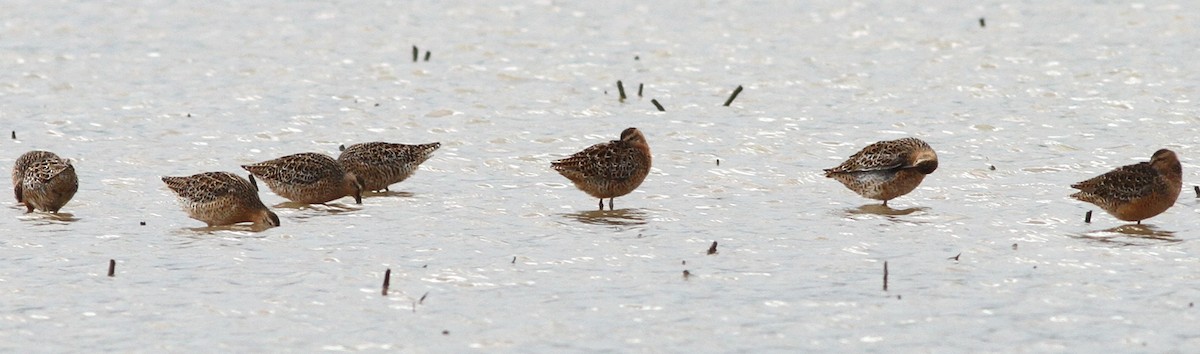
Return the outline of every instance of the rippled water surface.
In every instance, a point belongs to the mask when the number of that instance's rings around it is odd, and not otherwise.
[[[166,1],[103,2],[7,1],[0,22],[0,163],[9,166],[23,151],[47,148],[75,161],[81,190],[61,215],[27,214],[10,199],[0,220],[0,350],[16,352],[77,350],[134,352],[402,350],[416,352],[510,351],[719,352],[982,352],[1200,351],[1195,302],[1200,301],[1200,234],[1195,196],[1200,65],[1196,7],[1184,2],[923,2],[919,5],[848,2],[659,1],[651,2],[291,2],[211,3]],[[239,165],[305,151],[336,154],[339,145],[366,141],[444,144],[413,178],[356,206],[347,198],[331,205],[297,207],[264,190],[284,226],[258,232],[243,226],[210,229],[184,215],[159,176],[240,170]],[[1183,159],[1185,191],[1173,209],[1133,227],[1070,197],[1070,184],[1140,160],[1166,146]],[[881,207],[820,174],[870,142],[904,136],[919,136],[937,149],[941,166],[916,191]],[[638,191],[615,200],[616,211],[596,211],[596,202],[549,168],[549,162],[616,136],[631,125],[647,133],[655,167]],[[746,88],[730,107],[720,106],[738,84]],[[380,295],[385,269],[392,269],[390,295]],[[616,81],[623,80],[629,98],[619,102]],[[431,59],[412,63],[413,45]],[[106,277],[109,258],[117,260],[116,277]]]

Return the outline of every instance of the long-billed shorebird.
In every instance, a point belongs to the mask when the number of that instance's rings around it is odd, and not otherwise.
[[[401,182],[413,175],[418,169],[419,165],[426,161],[441,146],[438,142],[414,145],[380,142],[369,142],[351,145],[342,151],[337,160],[344,170],[362,178],[364,182],[364,190],[368,191],[387,190],[389,185]]]
[[[1070,187],[1081,190],[1070,196],[1078,200],[1095,204],[1117,218],[1124,221],[1135,221],[1139,224],[1144,220],[1162,213],[1175,203],[1182,189],[1181,177],[1182,173],[1180,161],[1173,151],[1166,149],[1160,149],[1153,154],[1150,161],[1119,167],[1111,171],[1087,180],[1072,185]]]
[[[346,171],[332,158],[326,155],[317,153],[299,153],[257,163],[241,166],[253,175],[265,181],[271,190],[278,195],[298,203],[315,204],[325,203],[347,196],[353,196],[357,204],[361,204],[361,194],[364,188],[364,182],[362,178]]]
[[[593,145],[569,157],[552,162],[552,168],[573,182],[576,187],[592,196],[600,199],[599,208],[603,210],[605,197],[609,199],[609,209],[613,211],[613,198],[625,195],[636,189],[649,173],[651,166],[651,153],[645,137],[638,129],[630,127],[624,130],[618,140]]]
[[[14,187],[14,194],[17,201],[24,204],[28,212],[38,210],[56,213],[73,198],[78,189],[78,178],[74,168],[70,161],[59,157],[53,153],[46,151],[34,150],[26,153],[19,157],[14,165],[12,176]]]
[[[839,181],[849,189],[864,197],[883,201],[885,207],[888,201],[911,192],[922,182],[925,176],[935,171],[938,166],[937,155],[927,143],[917,138],[908,137],[895,140],[877,142],[869,145],[851,156],[839,166],[824,170],[825,176]]]
[[[251,222],[258,226],[274,227],[281,225],[278,216],[264,205],[259,197],[257,188],[246,179],[229,172],[205,172],[189,176],[177,177],[165,176],[161,179],[177,196],[180,204],[191,218],[204,222],[211,226],[230,225],[242,222]]]

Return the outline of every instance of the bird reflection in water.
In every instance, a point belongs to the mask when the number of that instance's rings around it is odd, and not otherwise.
[[[909,215],[921,211],[925,211],[929,209],[928,207],[916,207],[900,209],[895,209],[889,206],[880,204],[867,204],[856,208],[845,209],[848,215],[860,215],[867,214],[885,216],[900,216]]]
[[[40,224],[65,224],[81,220],[70,213],[61,212],[57,213],[38,212],[34,212],[19,217],[20,219],[37,221]],[[14,207],[23,211],[25,210],[24,206]]]
[[[1146,224],[1127,224],[1102,230],[1091,231],[1083,234],[1073,236],[1073,237],[1097,242],[1119,246],[1138,246],[1155,245],[1167,243],[1177,243],[1183,240],[1176,238],[1174,231],[1162,230],[1154,226]]]
[[[563,214],[568,218],[573,219],[581,223],[593,225],[618,226],[636,226],[646,224],[647,213],[641,209],[631,208],[633,209],[603,210],[594,210]]]

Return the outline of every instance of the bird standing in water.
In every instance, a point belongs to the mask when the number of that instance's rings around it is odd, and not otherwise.
[[[1120,167],[1096,177],[1072,185],[1070,187],[1081,190],[1071,195],[1072,198],[1097,205],[1118,219],[1126,221],[1136,221],[1139,225],[1142,220],[1158,215],[1174,205],[1182,189],[1181,165],[1176,154],[1169,149],[1160,149],[1153,154],[1150,161]]]
[[[315,204],[324,203],[347,196],[353,196],[357,204],[361,204],[361,194],[365,184],[362,178],[347,172],[332,158],[326,155],[317,153],[299,153],[249,165],[241,166],[253,175],[263,179],[271,190],[280,196],[298,203]]]
[[[851,156],[839,166],[824,170],[826,177],[835,179],[851,190],[867,198],[881,200],[886,207],[888,201],[911,192],[922,182],[925,176],[935,171],[938,166],[938,158],[933,149],[925,142],[916,138],[908,137],[895,140],[877,142],[869,145]]]
[[[609,210],[613,210],[613,198],[625,195],[639,187],[651,169],[651,153],[644,135],[636,128],[631,127],[624,130],[620,135],[620,139],[594,145],[563,159],[552,162],[551,167],[565,177],[572,181],[577,188],[599,199],[599,209],[604,210],[604,198],[609,198]]]
[[[252,222],[256,225],[273,227],[280,226],[280,218],[263,204],[259,197],[257,188],[246,179],[229,172],[206,172],[189,176],[177,177],[166,176],[161,179],[177,196],[180,203],[191,218],[205,222],[208,226],[229,225],[241,222]]]

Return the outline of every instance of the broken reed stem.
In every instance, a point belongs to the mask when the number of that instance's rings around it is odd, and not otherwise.
[[[430,292],[425,292],[420,298],[417,303],[419,304],[423,304],[423,302],[426,298],[429,293]]]
[[[637,92],[638,97],[642,97],[643,95],[643,84],[641,83],[639,83],[638,88],[638,94]]]
[[[17,139],[16,135],[15,130],[11,132],[11,137],[14,141],[15,140]],[[1198,195],[1200,195],[1200,189],[1198,189]]]
[[[981,28],[985,28],[986,27],[985,18],[981,17],[980,19],[979,17],[979,24]]]
[[[743,89],[743,88],[740,84],[732,93],[729,98],[725,101],[724,106],[728,107],[733,102]]]
[[[424,57],[424,61],[427,62],[429,61],[431,56],[431,52],[427,50],[426,51]]]
[[[114,259],[110,259],[107,275],[109,277],[114,277],[115,275],[115,267],[116,263]]]
[[[1197,198],[1200,198],[1200,186],[1194,186],[1194,190]],[[14,140],[15,138],[15,131],[14,133]]]
[[[660,112],[665,112],[665,110],[663,106],[655,99],[652,99],[651,102]]]
[[[888,262],[886,261],[884,262],[883,279],[883,291],[887,291],[888,289],[888,278],[889,274],[888,269]]]
[[[627,97],[621,80],[617,80],[617,85],[619,93],[619,99],[620,101],[624,101]]]
[[[418,47],[414,45],[412,48],[412,52],[413,62],[417,62],[419,57],[419,51]]]
[[[1085,215],[1085,223],[1090,223],[1092,218],[1092,212],[1090,209]]]
[[[390,276],[391,272],[390,267],[386,269],[381,292],[382,296],[387,296],[390,285]]]
[[[712,255],[717,253],[717,248],[718,244],[717,241],[713,241],[713,242],[707,252],[708,255]]]

